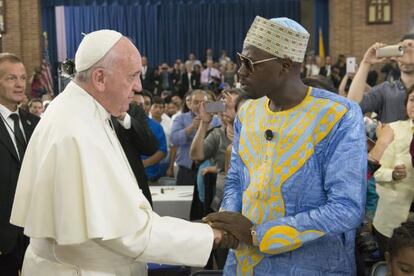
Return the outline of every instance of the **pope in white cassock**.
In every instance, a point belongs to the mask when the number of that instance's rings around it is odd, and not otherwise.
[[[140,75],[141,57],[135,46],[118,32],[107,30],[102,30],[85,35],[78,49],[75,58],[77,76],[50,105],[34,132],[27,148],[18,183],[10,222],[24,228],[24,233],[31,238],[25,257],[22,274],[33,276],[52,276],[80,275],[84,276],[135,275],[146,275],[146,262],[202,266],[206,264],[214,242],[221,241],[222,233],[205,224],[193,223],[170,217],[161,217],[154,213],[138,186],[129,164],[110,122],[110,115],[116,116],[122,125],[127,129],[131,127],[130,117],[126,113],[134,91],[141,91]]]

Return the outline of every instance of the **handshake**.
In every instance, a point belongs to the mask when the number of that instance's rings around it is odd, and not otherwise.
[[[226,211],[222,212],[212,213],[203,218],[203,222],[207,223],[213,228],[214,234],[214,248],[229,248],[236,249],[239,245],[240,242],[248,245],[252,245],[253,241],[251,233],[251,229],[254,225],[250,220],[241,214],[236,212],[231,212]]]

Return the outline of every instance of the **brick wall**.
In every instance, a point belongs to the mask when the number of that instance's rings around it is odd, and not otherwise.
[[[2,37],[2,48],[3,52],[10,52],[19,56],[25,65],[29,79],[35,67],[41,66],[41,35],[40,4],[40,0],[5,0],[6,16],[5,15],[6,28],[6,32]]]
[[[338,54],[344,54],[350,56],[356,56],[359,62],[366,50],[377,41],[392,44],[398,42],[402,35],[412,30],[414,21],[414,0],[393,0],[392,24],[366,25],[366,0],[329,0],[330,26],[330,52],[335,61]]]

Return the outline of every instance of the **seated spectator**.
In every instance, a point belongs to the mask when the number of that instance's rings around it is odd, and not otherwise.
[[[393,82],[386,81],[372,88],[369,92],[364,94],[365,85],[367,77],[372,65],[383,62],[386,58],[376,58],[376,49],[386,46],[381,43],[375,43],[365,53],[358,70],[350,87],[348,98],[359,103],[363,112],[377,112],[379,121],[387,123],[406,119],[406,108],[404,105],[408,88],[414,85],[414,60],[407,59],[406,61],[403,60],[404,56],[408,56],[414,51],[414,47],[406,47],[402,58],[396,58],[398,62],[398,66],[401,71],[401,78]],[[407,43],[414,38],[414,33],[403,36],[400,42],[402,44]]]
[[[382,255],[385,251],[394,229],[398,227],[401,223],[406,221],[409,215],[414,196],[414,172],[412,156],[410,154],[410,147],[414,147],[413,143],[414,113],[414,89],[411,89],[406,100],[406,113],[409,119],[402,121],[398,121],[390,124],[395,136],[393,142],[387,147],[380,160],[381,166],[374,175],[377,182],[377,191],[379,195],[379,200],[373,222],[375,232]]]
[[[37,115],[35,116],[41,117],[43,113],[43,105],[42,101],[38,98],[33,98],[35,99],[31,99],[28,103],[29,112],[32,114]]]
[[[158,149],[153,155],[149,156],[145,155],[141,155],[146,174],[150,184],[156,184],[159,178],[165,175],[168,166],[160,163],[167,155],[168,151],[166,139],[164,131],[162,127],[159,123],[152,119],[148,117],[149,113],[152,103],[152,97],[149,91],[144,90],[140,93],[134,95],[134,99],[139,105],[143,106],[145,112],[147,116],[147,122],[148,126],[157,140],[158,144]]]

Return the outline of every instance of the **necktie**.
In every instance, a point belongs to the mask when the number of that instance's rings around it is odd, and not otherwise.
[[[23,133],[20,127],[19,118],[19,117],[16,113],[12,113],[9,117],[14,121],[14,133],[16,142],[16,146],[19,154],[20,160],[23,160],[24,153],[26,148],[26,141],[25,141]]]
[[[414,166],[414,133],[413,136],[410,146],[410,152],[412,164],[413,168]]]
[[[211,68],[209,68],[208,71],[208,81],[210,81],[211,77]]]

